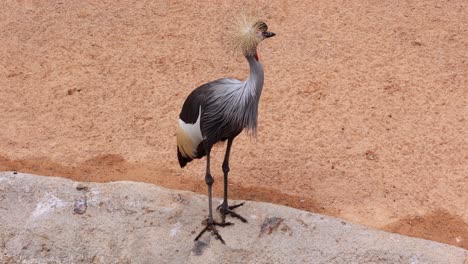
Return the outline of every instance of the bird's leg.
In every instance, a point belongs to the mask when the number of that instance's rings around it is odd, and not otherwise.
[[[228,140],[225,157],[223,163],[222,167],[224,176],[224,198],[222,204],[217,208],[221,210],[220,211],[222,216],[222,224],[223,222],[224,224],[226,215],[229,214],[234,217],[240,219],[243,223],[247,222],[247,220],[243,217],[231,210],[243,205],[245,203],[236,204],[238,205],[228,206],[228,174],[230,170],[229,166],[229,162],[230,152],[233,140],[232,138],[228,139]]]
[[[223,239],[215,227],[217,225],[222,227],[227,226],[232,224],[233,223],[226,222],[218,223],[213,220],[212,207],[212,185],[214,181],[214,180],[210,173],[210,150],[209,148],[206,152],[207,156],[207,165],[205,179],[208,189],[208,196],[209,214],[205,224],[207,225],[204,228],[197,236],[194,240],[196,241],[208,230],[212,232],[212,234],[224,244],[226,244],[225,243]]]

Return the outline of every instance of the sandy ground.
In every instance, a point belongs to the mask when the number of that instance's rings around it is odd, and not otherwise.
[[[185,169],[178,168],[174,134],[181,105],[190,91],[202,83],[221,77],[245,78],[249,70],[243,56],[227,52],[224,32],[228,25],[228,17],[244,9],[255,9],[278,35],[260,45],[260,58],[265,68],[265,85],[260,106],[258,138],[254,140],[243,135],[235,139],[231,163],[231,195],[238,199],[269,201],[338,217],[373,227],[468,248],[468,149],[466,141],[468,84],[468,9],[465,1],[259,1],[255,3],[243,1],[1,1],[0,6],[0,134],[0,169],[63,176],[77,180],[98,182],[124,180],[151,182],[162,186],[205,193],[203,161],[193,162]],[[215,195],[221,196],[222,177],[220,169],[224,148],[221,144],[213,152]]]

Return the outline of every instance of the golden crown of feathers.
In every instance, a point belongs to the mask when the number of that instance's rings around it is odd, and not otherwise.
[[[261,36],[261,33],[267,32],[268,28],[267,24],[263,21],[253,16],[242,15],[234,21],[229,31],[229,43],[232,49],[236,51],[240,51],[246,55],[255,53],[256,47],[263,39]]]

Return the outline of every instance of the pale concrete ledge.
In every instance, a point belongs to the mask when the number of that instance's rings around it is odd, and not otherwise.
[[[44,177],[12,172],[0,172],[0,263],[221,263],[444,263],[464,263],[467,250],[435,242],[393,234],[371,229],[334,218],[267,203],[247,202],[245,206],[238,208],[238,212],[249,220],[249,224],[244,224],[234,219],[235,225],[218,229],[226,242],[225,246],[207,233],[195,244],[193,238],[201,229],[201,223],[206,215],[206,197],[188,192],[167,190],[150,184],[130,182],[119,182],[102,184],[90,183],[79,183],[60,178]]]

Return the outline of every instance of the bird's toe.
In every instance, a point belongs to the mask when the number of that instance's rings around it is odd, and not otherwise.
[[[223,223],[226,216],[227,215],[231,215],[231,216],[240,220],[245,223],[249,222],[246,220],[248,219],[246,219],[237,213],[232,210],[234,209],[243,205],[244,205],[244,203],[236,204],[238,205],[229,206],[228,205],[223,203],[222,205],[218,207],[222,216],[223,221]]]
[[[217,226],[223,227],[227,226],[234,225],[234,223],[224,221],[220,223],[213,221],[210,222],[208,219],[203,221],[203,225],[205,225],[205,226],[202,231],[198,234],[194,240],[195,241],[196,241],[207,231],[211,231],[211,234],[215,236],[215,238],[219,240],[224,244],[225,244],[225,242],[222,237],[219,233],[216,227]]]

